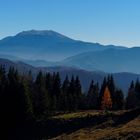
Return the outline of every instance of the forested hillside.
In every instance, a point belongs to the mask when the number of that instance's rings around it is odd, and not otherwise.
[[[81,89],[81,85],[78,76],[66,77],[64,81],[61,85],[61,79],[58,72],[53,74],[47,73],[45,74],[40,71],[35,79],[32,78],[32,73],[30,70],[28,74],[23,75],[19,74],[17,70],[11,67],[7,73],[2,65],[0,68],[0,106],[1,114],[0,118],[1,124],[1,128],[9,134],[16,135],[17,128],[25,128],[29,125],[30,127],[34,125],[39,121],[40,123],[45,121],[49,119],[53,116],[59,114],[69,112],[76,112],[82,110],[115,110],[132,109],[140,107],[140,83],[138,80],[135,82],[131,82],[129,90],[128,95],[125,99],[121,90],[116,88],[112,74],[107,76],[109,77],[105,77],[101,87],[101,89],[98,84],[91,80],[91,84],[89,85],[89,89],[87,94],[83,94]]]

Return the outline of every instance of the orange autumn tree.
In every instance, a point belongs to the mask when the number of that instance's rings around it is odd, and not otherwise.
[[[104,111],[105,110],[107,109],[108,110],[112,108],[112,101],[110,92],[107,86],[106,87],[102,98],[101,107]]]

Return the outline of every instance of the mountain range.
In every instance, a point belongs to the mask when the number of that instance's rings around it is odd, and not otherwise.
[[[21,61],[36,67],[55,66],[63,66],[74,67],[87,70],[90,71],[100,71],[112,73],[121,72],[140,73],[140,65],[139,61],[140,57],[140,48],[138,47],[129,48],[121,46],[109,45],[102,45],[98,43],[94,43],[86,42],[81,41],[72,39],[66,36],[51,30],[32,30],[28,31],[24,31],[19,33],[14,36],[10,36],[0,40],[0,53],[1,51],[0,57],[8,59],[17,61]]]
[[[93,43],[85,42],[77,40],[72,39],[66,36],[51,30],[41,30],[43,31],[35,30],[31,30],[29,31],[24,31],[19,33],[14,36],[10,36],[0,40],[0,50],[1,54],[7,54],[23,58],[25,59],[34,60],[38,59],[50,61],[57,61],[65,59],[67,57],[68,57],[81,53],[89,51],[97,51],[104,50],[110,48],[117,48],[121,49],[125,47],[110,45],[105,46],[98,43]]]
[[[39,71],[48,72],[60,72],[60,75],[63,81],[66,75],[72,76],[73,75],[77,75],[80,77],[84,92],[88,89],[90,81],[93,80],[96,82],[102,83],[103,79],[108,73],[112,73],[114,77],[116,83],[118,87],[122,89],[126,93],[129,85],[131,81],[140,78],[140,62],[139,64],[140,56],[140,47],[127,48],[127,47],[111,45],[102,45],[98,43],[93,43],[76,40],[70,38],[66,36],[51,30],[32,30],[28,31],[24,31],[19,33],[14,36],[10,36],[0,40],[0,64],[5,65],[8,70],[10,66],[17,68],[21,73],[26,73],[31,70],[34,77]]]
[[[49,67],[34,67],[30,65],[20,61],[21,62],[14,62],[10,60],[6,59],[1,59],[0,57],[0,65],[6,66],[5,67],[7,71],[10,67],[13,67],[18,70],[21,74],[27,74],[31,69],[33,77],[35,77],[39,71],[41,71],[45,73],[48,72],[52,73],[55,72],[59,72],[62,80],[62,82],[65,78],[67,74],[69,78],[70,79],[72,75],[77,76],[79,76],[84,93],[85,91],[86,93],[89,87],[89,83],[90,85],[91,80],[94,80],[94,82],[98,82],[100,86],[102,84],[104,77],[108,75],[108,73],[101,72],[97,71],[88,71],[80,69],[79,69],[72,67],[61,66]],[[115,73],[113,74],[114,80],[118,88],[123,90],[123,91],[126,96],[127,92],[127,91],[131,81],[133,80],[140,79],[140,74],[126,73],[122,72],[120,73]]]
[[[83,69],[90,70],[90,71],[95,70],[113,73],[120,72],[127,72],[136,73],[140,73],[140,61],[139,63],[140,57],[140,48],[138,47],[133,47],[135,48],[123,49],[124,50],[116,49],[109,49],[101,51],[92,51],[80,54],[67,58],[61,62],[63,65],[72,66],[78,67]]]
[[[24,62],[34,66],[65,66],[78,68],[90,71],[101,71],[109,73],[127,72],[131,73],[135,73],[140,74],[140,61],[139,63],[140,57],[140,48],[138,47],[132,47],[134,48],[122,49],[107,49],[99,51],[92,51],[81,53],[80,54],[69,57],[61,61],[54,62],[42,60],[23,60]]]

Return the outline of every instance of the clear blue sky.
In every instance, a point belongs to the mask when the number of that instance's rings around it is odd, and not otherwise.
[[[104,44],[112,44],[129,46],[140,46],[140,0],[0,0],[0,38],[2,38],[9,35],[13,35],[23,30],[38,29],[36,30],[45,29],[51,29],[66,35],[75,39],[78,39],[86,41],[97,42]]]

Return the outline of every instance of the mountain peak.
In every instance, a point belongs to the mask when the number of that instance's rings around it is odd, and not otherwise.
[[[31,29],[33,30],[23,31],[17,34],[17,36],[22,35],[48,35],[51,34],[49,35],[56,34],[56,32],[52,30],[37,30]]]
[[[71,41],[74,39],[71,39],[68,37],[59,33],[52,30],[37,30],[31,29],[33,30],[23,31],[21,32],[16,35],[17,36],[42,36],[51,37],[55,38],[53,37],[61,39],[66,39]]]
[[[97,43],[83,42],[85,41],[75,40],[70,38],[64,35],[59,33],[52,30],[29,30],[27,31],[23,31],[19,33],[14,36],[7,37],[1,40],[0,41],[0,52],[7,54],[8,54],[21,57],[23,58],[27,58],[27,56],[30,60],[31,58],[36,59],[40,59],[56,61],[64,59],[64,58],[72,56],[77,54],[80,53],[91,51],[98,51],[107,49],[112,48],[118,48],[118,46],[105,46]]]

